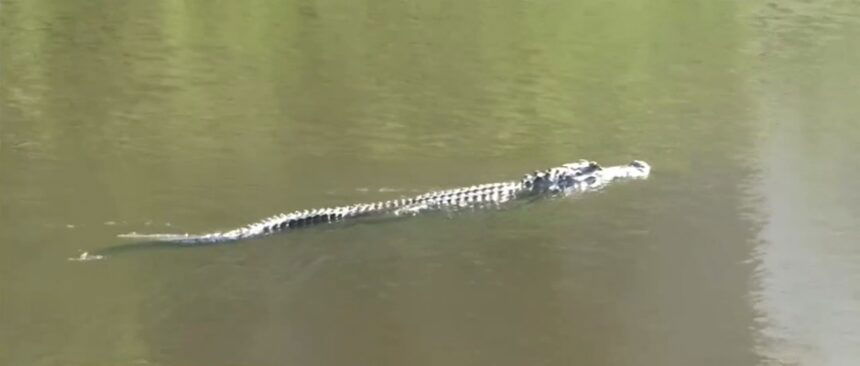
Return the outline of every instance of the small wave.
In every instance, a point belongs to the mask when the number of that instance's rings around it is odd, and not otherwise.
[[[89,253],[89,252],[84,251],[77,257],[73,257],[67,258],[67,260],[72,261],[86,261],[101,260],[106,258],[105,256],[101,255],[94,255]]]
[[[147,234],[143,234],[135,232],[131,232],[129,233],[116,235],[120,238],[142,239],[164,241],[176,240],[183,239],[187,239],[192,236],[188,234],[173,234],[165,233]]]
[[[430,190],[410,189],[397,188],[389,187],[380,187],[374,191],[381,193],[413,193],[426,192]],[[366,188],[362,188],[357,191],[366,192],[370,191]]]
[[[422,193],[427,192],[432,190],[430,189],[408,189],[388,187],[372,188],[364,187],[354,188],[354,192],[367,193]],[[339,194],[343,193],[339,191],[327,191],[326,193],[330,195]]]

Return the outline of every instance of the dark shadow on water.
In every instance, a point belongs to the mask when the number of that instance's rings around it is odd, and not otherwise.
[[[145,251],[153,251],[182,250],[196,248],[205,248],[218,246],[235,245],[239,243],[235,242],[229,242],[205,244],[184,244],[172,242],[156,241],[146,241],[142,242],[135,242],[115,245],[94,251],[90,255],[99,255],[107,257]]]
[[[82,262],[86,261],[103,260],[122,255],[146,252],[176,250],[186,250],[194,248],[206,248],[218,246],[234,245],[238,242],[229,242],[192,245],[172,242],[158,241],[141,241],[128,243],[112,245],[91,251],[83,251],[78,256],[66,258],[70,261],[78,261]]]

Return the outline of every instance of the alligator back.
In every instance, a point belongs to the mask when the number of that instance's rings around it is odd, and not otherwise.
[[[436,210],[493,205],[500,205],[512,200],[545,195],[556,195],[600,189],[610,182],[622,178],[635,179],[646,178],[650,172],[650,167],[647,163],[635,161],[627,165],[602,168],[596,163],[583,160],[578,162],[540,171],[525,175],[522,180],[487,184],[430,192],[416,196],[386,201],[291,212],[270,217],[251,224],[228,231],[196,235],[186,234],[144,234],[132,233],[120,235],[120,237],[184,244],[200,244],[226,242],[264,236],[322,224],[328,224],[370,216],[394,216],[415,215],[428,210]]]

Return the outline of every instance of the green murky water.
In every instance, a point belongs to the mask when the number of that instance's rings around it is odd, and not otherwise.
[[[848,365],[860,358],[860,161],[855,150],[860,142],[860,4],[852,1],[601,2],[533,1],[133,1],[5,0],[0,10],[0,365],[752,365]],[[129,243],[115,235],[130,232],[197,232],[225,229],[288,210],[397,197],[427,190],[516,178],[524,172],[582,158],[613,164],[641,158],[655,166],[650,180],[613,186],[603,192],[505,210],[418,217],[407,220],[312,230],[234,245],[189,249],[132,251],[89,262],[67,261],[81,252]]]

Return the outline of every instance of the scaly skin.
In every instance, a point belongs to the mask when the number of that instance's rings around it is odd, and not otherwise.
[[[182,234],[125,234],[120,237],[144,239],[185,244],[200,244],[226,242],[259,237],[315,225],[339,222],[363,217],[387,215],[397,216],[406,215],[414,215],[424,211],[488,205],[499,205],[512,200],[545,195],[566,194],[596,190],[617,179],[644,179],[650,174],[650,165],[637,160],[627,165],[602,168],[596,162],[581,161],[527,174],[521,180],[487,184],[425,193],[417,196],[395,200],[292,212],[278,215],[229,231],[198,235]]]

